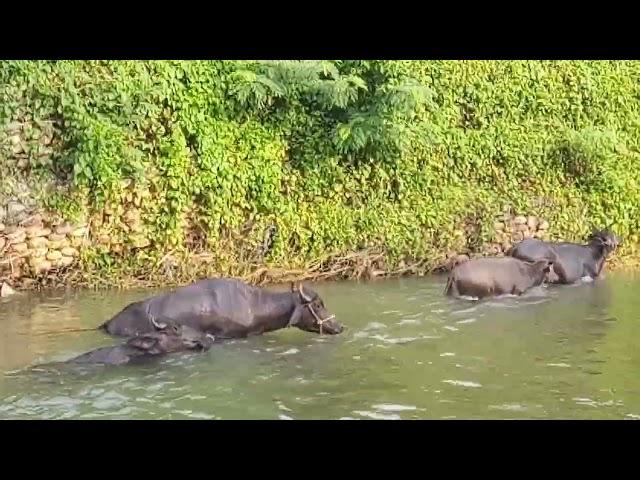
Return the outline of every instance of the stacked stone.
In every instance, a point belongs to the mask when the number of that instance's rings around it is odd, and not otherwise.
[[[141,210],[131,205],[127,205],[123,207],[119,207],[122,211],[114,211],[107,209],[99,216],[93,218],[91,222],[92,228],[91,232],[94,245],[99,247],[104,251],[120,254],[132,248],[144,248],[150,245],[150,241],[147,237],[141,217]]]
[[[493,228],[494,232],[492,242],[488,246],[486,253],[497,255],[506,253],[512,246],[527,238],[538,238],[542,240],[549,240],[549,223],[545,220],[532,215],[526,216],[520,215],[516,216],[509,214],[505,214],[499,216],[494,223]]]
[[[72,265],[77,261],[79,250],[84,244],[87,228],[83,226],[72,226],[68,224],[46,227],[41,223],[28,226],[14,226],[6,227],[0,223],[0,275],[9,270],[12,277],[18,279],[25,275],[39,276],[53,269]]]
[[[4,132],[8,140],[7,144],[9,151],[9,158],[6,160],[8,164],[14,164],[21,169],[38,165],[46,165],[51,163],[51,159],[56,141],[54,127],[52,122],[40,122],[27,121],[23,122],[12,122],[5,126]]]

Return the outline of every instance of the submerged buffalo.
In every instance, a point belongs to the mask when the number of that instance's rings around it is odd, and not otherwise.
[[[553,262],[546,260],[529,263],[510,257],[501,257],[499,258],[481,258],[467,261],[457,265],[450,272],[444,292],[446,295],[461,296],[467,296],[479,298],[508,294],[520,295],[529,289],[542,284],[551,268]]]
[[[201,351],[207,351],[213,344],[215,339],[212,335],[201,332],[185,325],[176,324],[170,321],[159,321],[153,320],[152,324],[156,331],[150,332],[131,338],[121,345],[99,348],[91,351],[69,360],[64,363],[81,364],[95,364],[118,365],[143,362],[159,356],[171,353],[194,350]]]
[[[197,330],[209,333],[220,339],[240,338],[294,326],[302,330],[317,333],[338,334],[342,332],[343,326],[335,320],[334,315],[329,315],[321,298],[315,292],[300,285],[296,288],[292,285],[290,292],[274,292],[233,279],[216,278],[218,279],[205,279],[173,291],[130,304],[119,313],[100,327],[110,334],[120,336],[135,336],[153,331],[153,319],[160,317],[166,317],[179,324],[189,326]]]
[[[573,283],[584,277],[595,279],[600,276],[607,257],[620,245],[620,238],[608,230],[593,232],[586,245],[564,242],[547,242],[536,239],[527,239],[514,246],[509,253],[511,257],[526,261],[553,260],[554,264],[548,279],[550,283],[569,284]]]

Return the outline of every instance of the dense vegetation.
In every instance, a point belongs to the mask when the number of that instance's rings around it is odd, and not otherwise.
[[[40,181],[39,202],[68,218],[92,220],[92,235],[109,237],[86,256],[85,268],[106,272],[127,266],[141,276],[169,252],[207,252],[208,269],[225,274],[245,273],[259,266],[301,268],[335,253],[337,258],[362,249],[381,253],[387,270],[421,259],[435,267],[448,251],[479,247],[489,238],[493,217],[507,209],[544,216],[550,222],[552,237],[580,239],[592,228],[610,225],[632,245],[637,243],[639,216],[640,63],[636,62],[442,61],[296,61],[260,62],[202,61],[0,62],[0,125],[29,124],[27,136],[53,135],[54,140],[46,151],[28,150],[28,161],[16,161],[6,137],[2,142],[2,174],[6,177]]]

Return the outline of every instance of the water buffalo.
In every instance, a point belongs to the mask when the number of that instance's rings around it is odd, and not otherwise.
[[[95,364],[118,365],[141,362],[163,355],[176,352],[192,350],[206,351],[211,347],[215,339],[212,335],[203,333],[188,326],[176,324],[170,321],[153,320],[152,323],[156,331],[150,332],[131,338],[121,345],[105,347],[96,349],[69,360],[64,363],[81,364]]]
[[[546,259],[555,261],[553,267],[549,274],[548,281],[552,283],[567,284],[573,283],[587,276],[594,279],[600,276],[607,257],[620,245],[620,238],[608,230],[593,232],[586,246],[567,242],[547,242],[536,239],[527,239],[514,246],[508,254],[512,257],[527,261],[534,261]]]
[[[212,334],[217,338],[224,339],[246,337],[293,326],[305,331],[320,333],[337,334],[342,332],[343,326],[335,320],[334,315],[329,315],[322,300],[315,292],[300,285],[296,289],[292,283],[291,292],[274,292],[233,279],[216,278],[203,280],[173,291],[130,304],[100,327],[110,334],[120,336],[132,336],[146,333],[153,330],[152,320],[160,316],[167,317],[178,323]]]
[[[450,272],[444,292],[446,295],[465,296],[480,298],[508,294],[520,295],[529,289],[542,284],[553,263],[547,260],[530,263],[511,257],[502,257],[500,258],[481,258],[467,261],[457,265]]]

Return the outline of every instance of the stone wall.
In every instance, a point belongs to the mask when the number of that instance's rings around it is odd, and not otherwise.
[[[55,179],[42,179],[30,173],[32,169],[51,165],[54,152],[60,145],[59,130],[53,121],[34,121],[28,118],[6,124],[0,132],[0,157],[3,163],[0,167],[1,182],[0,187],[0,284],[6,282],[15,287],[27,287],[43,276],[59,273],[77,264],[82,247],[89,244],[87,228],[83,225],[72,225],[55,216],[50,217],[39,208],[43,196],[55,190],[58,184]]]
[[[527,238],[538,238],[542,240],[549,240],[549,222],[533,215],[526,216],[522,215],[504,214],[497,217],[493,227],[493,235],[492,242],[485,248],[484,253],[496,255],[507,253],[512,246]]]
[[[43,277],[55,275],[80,265],[80,254],[83,248],[90,246],[99,247],[103,250],[116,254],[147,246],[148,241],[141,244],[136,236],[141,229],[141,221],[139,211],[132,205],[128,209],[112,214],[122,219],[127,228],[129,238],[123,243],[107,233],[109,221],[104,224],[96,218],[92,219],[91,236],[87,224],[73,225],[61,219],[49,218],[39,213],[30,216],[13,225],[0,224],[0,285],[4,282],[18,288],[27,288]],[[504,256],[512,246],[527,238],[550,239],[549,222],[534,215],[501,214],[496,217],[492,227],[491,241],[474,250],[462,249],[447,255],[447,268],[465,259],[483,256]],[[103,218],[110,216],[104,213]]]
[[[0,223],[0,281],[5,280],[14,285],[26,286],[42,276],[47,274],[66,269],[77,262],[81,249],[88,244],[88,231],[85,225],[71,225],[67,222],[43,220],[42,215],[36,214],[17,225],[8,226]]]
[[[478,248],[463,247],[456,251],[452,251],[447,254],[445,268],[449,269],[458,264],[471,258],[476,258],[488,256],[505,256],[513,246],[527,238],[536,238],[547,241],[551,239],[550,234],[550,225],[548,221],[534,215],[518,215],[511,213],[504,213],[496,216],[492,225],[490,241]],[[472,237],[478,226],[474,224],[468,224],[462,228],[468,237]]]

